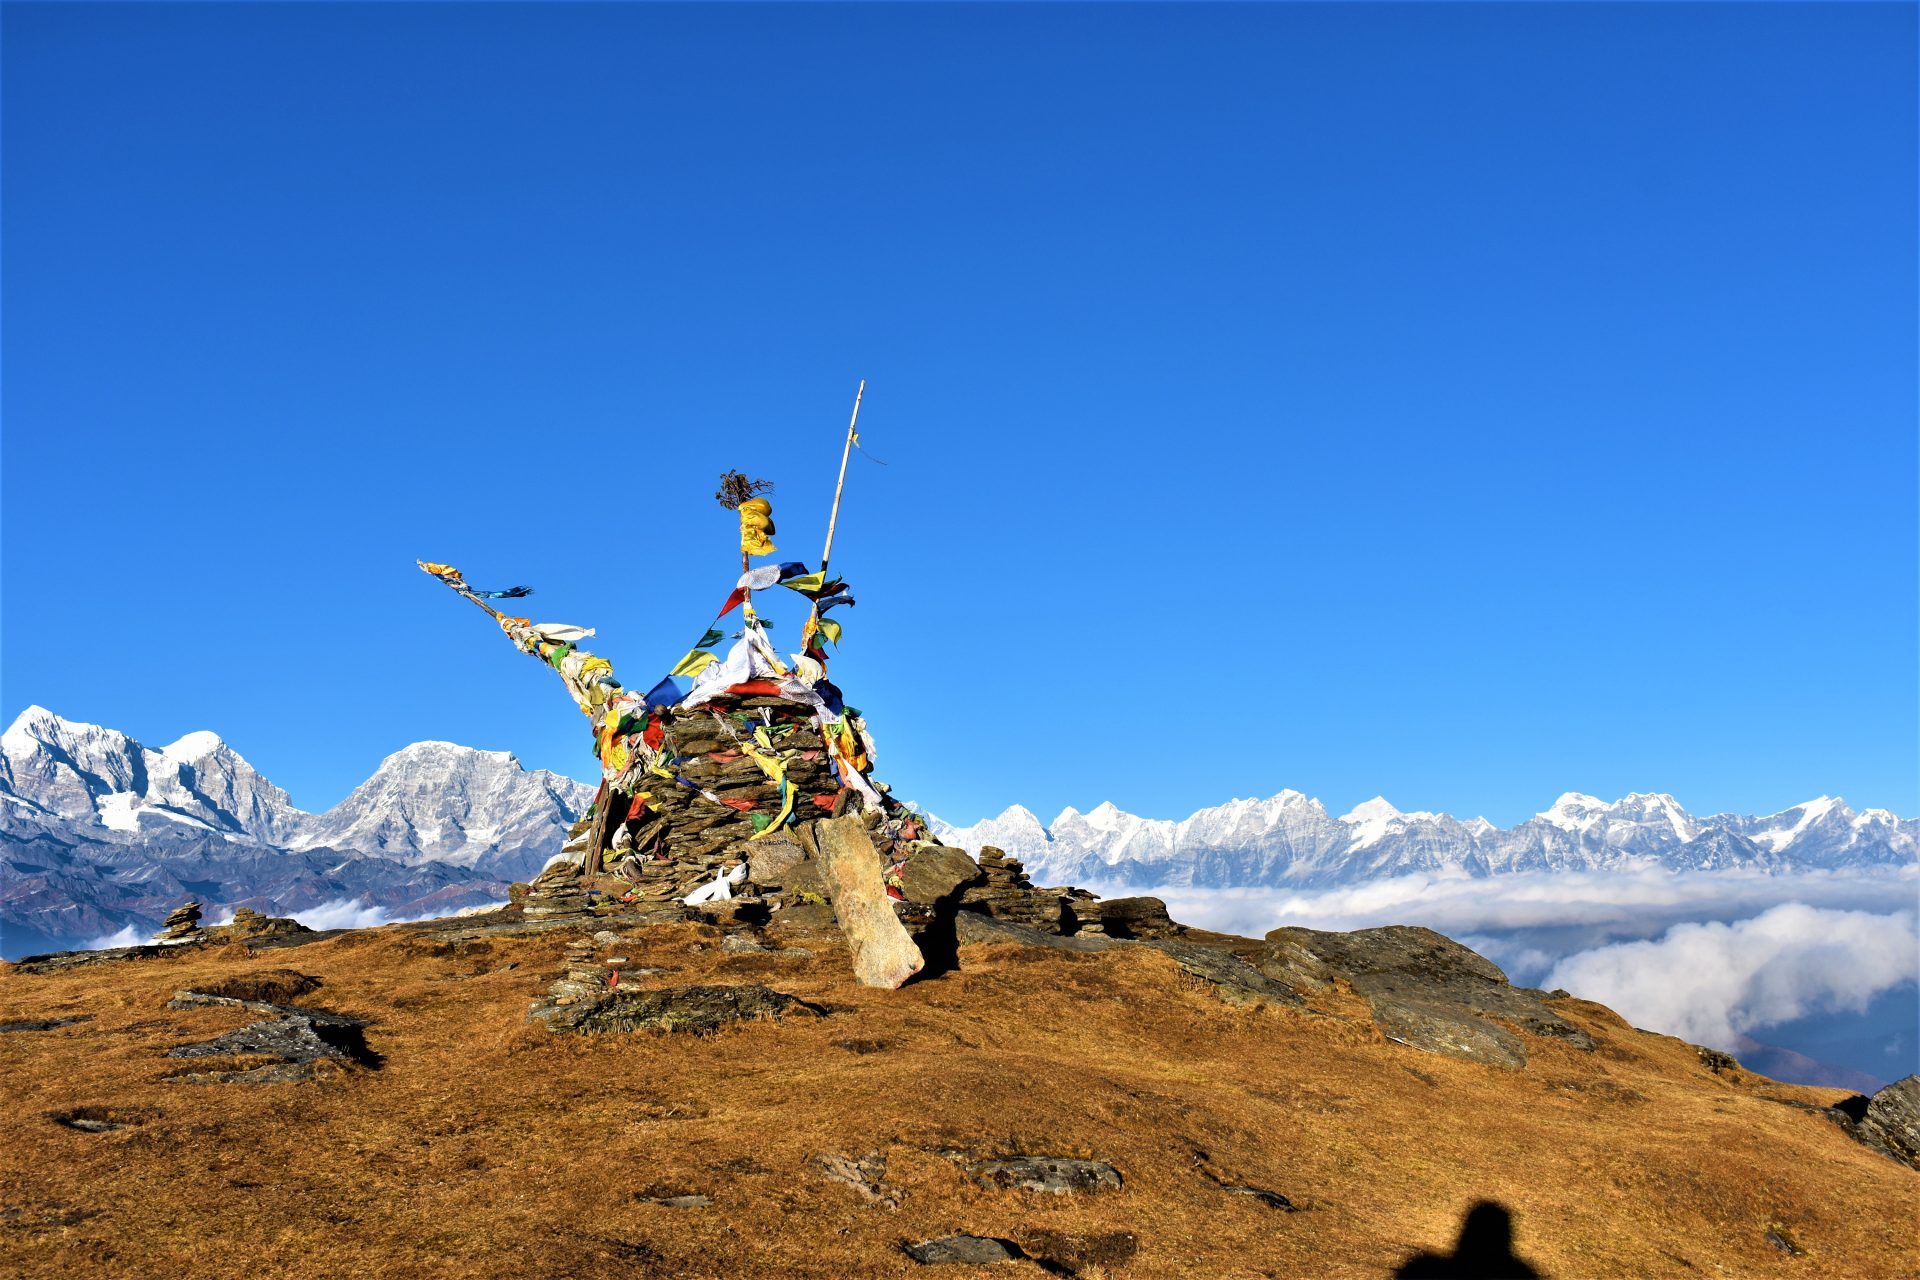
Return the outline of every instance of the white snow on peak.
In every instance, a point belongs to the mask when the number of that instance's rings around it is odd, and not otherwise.
[[[0,749],[9,754],[26,754],[34,751],[42,739],[36,731],[64,725],[73,728],[97,728],[97,726],[83,726],[65,721],[47,708],[34,704],[24,709],[0,738]]]
[[[1598,798],[1584,793],[1568,792],[1562,794],[1550,809],[1540,812],[1536,816],[1554,826],[1566,831],[1586,831],[1601,820],[1608,806]]]
[[[1390,833],[1396,820],[1406,816],[1382,796],[1377,796],[1358,805],[1346,815],[1342,815],[1339,820],[1355,828],[1353,848],[1364,848],[1379,842]]]
[[[102,824],[110,829],[123,832],[136,832],[139,826],[137,812],[142,807],[143,798],[135,792],[119,792],[97,797],[95,803]]]
[[[161,749],[161,754],[177,763],[194,764],[212,754],[225,744],[218,734],[203,730],[189,733]]]
[[[1815,799],[1771,816],[1782,819],[1797,813],[1798,817],[1790,828],[1762,832],[1753,837],[1758,841],[1768,845],[1776,852],[1782,851],[1799,839],[1809,828],[1832,813],[1842,803],[1836,798],[1823,795]]]

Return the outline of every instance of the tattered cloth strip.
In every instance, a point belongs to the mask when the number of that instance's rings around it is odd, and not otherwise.
[[[777,748],[765,726],[756,730],[754,743],[739,743],[779,791],[780,807],[774,814],[753,811],[751,801],[724,799],[666,766],[676,761],[665,721],[667,711],[689,712],[718,697],[774,697],[806,708],[820,735],[832,772],[842,787],[858,794],[867,810],[887,805],[866,775],[874,756],[872,740],[858,711],[844,707],[839,691],[826,679],[824,656],[813,635],[838,643],[840,627],[816,616],[854,599],[841,579],[826,580],[797,561],[764,567],[744,573],[719,616],[741,603],[748,590],[783,584],[815,600],[815,617],[792,670],[781,661],[766,633],[764,623],[749,610],[737,640],[723,660],[712,651],[724,637],[719,627],[708,625],[694,649],[675,666],[673,675],[693,678],[688,690],[670,676],[642,695],[622,688],[609,661],[577,647],[594,629],[507,616],[486,603],[487,599],[512,598],[530,591],[483,593],[471,589],[454,566],[421,561],[420,567],[487,611],[517,647],[555,670],[593,727],[593,744],[606,786],[633,793],[648,776],[668,779],[731,811],[747,813],[759,837],[793,822],[797,792],[785,771],[795,752]],[[635,821],[647,813],[648,792],[637,793],[619,822]],[[831,797],[811,797],[815,805],[831,806]]]

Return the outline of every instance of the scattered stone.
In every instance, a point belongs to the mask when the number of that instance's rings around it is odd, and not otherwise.
[[[528,1014],[529,1021],[544,1021],[551,1030],[590,1034],[644,1030],[663,1033],[710,1034],[728,1023],[762,1019],[777,1021],[789,1016],[823,1016],[826,1009],[761,985],[732,986],[696,985],[647,989],[618,986],[565,1002],[552,998],[536,1003]]]
[[[46,1019],[36,1019],[18,1020],[0,1023],[0,1033],[45,1031],[92,1020],[93,1014],[81,1014],[72,1016]]]
[[[1043,1156],[1018,1156],[1014,1157],[970,1161],[964,1166],[974,1180],[984,1186],[1060,1194],[1079,1191],[1095,1191],[1121,1188],[1122,1180],[1117,1170],[1103,1162],[1078,1158]]]
[[[1037,1230],[1023,1235],[1021,1239],[1027,1255],[1045,1264],[1052,1264],[1049,1270],[1061,1269],[1076,1273],[1092,1267],[1110,1268],[1128,1263],[1138,1252],[1138,1237],[1132,1232],[1115,1232],[1085,1235],[1046,1230]]]
[[[634,1197],[638,1202],[655,1204],[663,1207],[684,1209],[710,1207],[713,1203],[710,1197],[704,1194],[692,1193],[671,1193],[667,1194],[638,1194]]]
[[[1777,1250],[1790,1256],[1804,1256],[1805,1250],[1800,1247],[1786,1228],[1775,1227],[1767,1230],[1764,1234],[1764,1239]]]
[[[809,1163],[831,1181],[847,1186],[858,1192],[866,1203],[890,1210],[896,1209],[906,1196],[906,1191],[885,1183],[886,1157],[877,1152],[857,1159],[842,1153],[830,1152],[813,1155]]]
[[[145,1123],[152,1113],[136,1109],[87,1106],[47,1114],[47,1119],[63,1127],[86,1133],[102,1133],[120,1131]]]
[[[1523,1068],[1527,1060],[1524,1044],[1517,1035],[1486,1019],[1462,1014],[1457,1007],[1421,1001],[1403,1001],[1377,997],[1371,1001],[1374,1022],[1389,1040],[1422,1050],[1513,1069]]]
[[[1287,1212],[1297,1212],[1298,1208],[1286,1196],[1273,1191],[1257,1187],[1220,1182],[1216,1184],[1223,1191],[1229,1194],[1246,1196],[1272,1209]]]
[[[196,901],[190,901],[170,912],[163,922],[162,929],[153,936],[158,943],[169,944],[197,940],[200,932],[199,922],[202,915],[202,904]]]
[[[1693,1046],[1702,1066],[1716,1075],[1722,1075],[1739,1072],[1741,1068],[1737,1060],[1730,1054],[1703,1046]]]
[[[985,1265],[1020,1259],[1026,1256],[1017,1244],[1007,1240],[970,1235],[954,1235],[902,1247],[908,1257],[922,1265],[958,1264]]]

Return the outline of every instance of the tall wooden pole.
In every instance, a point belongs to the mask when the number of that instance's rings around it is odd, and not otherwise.
[[[862,378],[858,387],[843,451],[820,568],[823,578],[827,569],[833,543],[838,511],[840,504],[850,452],[857,433],[857,421],[865,384]]]
[[[845,441],[819,572],[824,582],[829,562],[851,448],[857,435],[857,419],[864,393],[865,382],[863,378],[859,383]],[[803,635],[802,645],[804,649],[817,625],[820,603],[815,599]]]

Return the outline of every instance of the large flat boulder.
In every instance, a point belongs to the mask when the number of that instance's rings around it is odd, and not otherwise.
[[[1442,934],[1421,927],[1391,926],[1343,933],[1288,927],[1271,931],[1255,966],[1268,977],[1306,995],[1342,980],[1369,1002],[1376,1025],[1391,1039],[1423,1050],[1514,1069],[1526,1062],[1525,1040],[1514,1031],[1557,1039],[1581,1049],[1592,1049],[1590,1036],[1549,1009],[1541,992],[1512,986],[1499,966]]]

